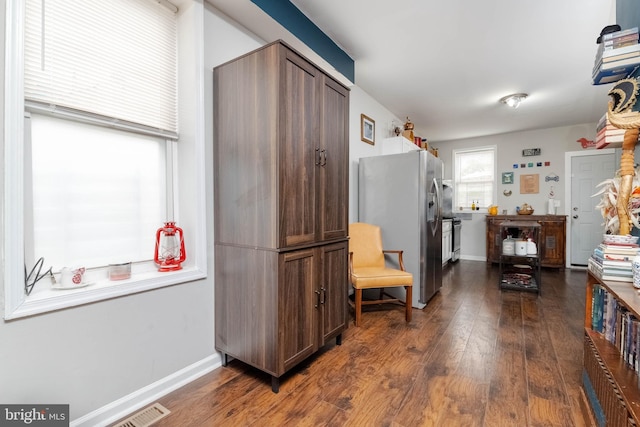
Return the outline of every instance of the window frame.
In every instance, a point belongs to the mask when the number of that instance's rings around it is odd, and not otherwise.
[[[182,1],[178,16],[178,119],[181,125],[180,142],[176,144],[177,155],[166,158],[177,170],[173,184],[176,203],[175,219],[185,231],[187,259],[181,271],[160,273],[156,271],[132,275],[131,279],[121,282],[100,281],[93,286],[65,292],[51,291],[40,293],[38,297],[27,297],[24,290],[25,260],[25,217],[24,201],[25,189],[25,152],[22,142],[25,134],[24,119],[25,110],[24,89],[24,4],[21,0],[6,0],[5,67],[3,213],[4,236],[2,249],[4,260],[4,320],[10,320],[142,292],[205,278],[207,274],[206,234],[205,151],[204,131],[205,125],[204,87],[203,26],[203,6],[194,0]],[[36,286],[44,286],[41,280]]]
[[[452,179],[454,190],[453,201],[454,205],[454,209],[458,209],[457,196],[458,198],[458,182],[456,181],[458,165],[458,154],[492,151],[494,159],[492,195],[493,199],[493,204],[497,204],[497,172],[498,168],[497,164],[498,160],[498,149],[497,145],[488,145],[486,146],[482,146],[470,148],[461,148],[452,150],[452,154],[453,172]],[[467,213],[482,213],[484,214],[488,211],[486,206],[478,210],[471,210],[470,206],[463,206],[460,212]]]

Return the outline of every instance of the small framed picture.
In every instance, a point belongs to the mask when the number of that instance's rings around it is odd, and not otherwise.
[[[503,172],[502,175],[502,184],[513,184],[514,182],[514,173],[512,172]]]
[[[361,113],[361,140],[371,145],[375,145],[375,121],[369,117]]]

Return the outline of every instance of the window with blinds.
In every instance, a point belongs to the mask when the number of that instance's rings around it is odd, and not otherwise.
[[[202,1],[180,0],[180,11],[163,0],[85,0],[74,2],[66,0],[6,0],[5,27],[5,124],[3,181],[10,184],[3,194],[3,222],[4,254],[3,285],[4,320],[14,319],[199,280],[207,276],[206,211],[206,186],[200,185],[206,177],[205,100],[202,96],[205,78],[204,35],[205,11]],[[130,62],[148,61],[147,76],[154,76],[163,61],[158,54],[147,55],[154,47],[138,49],[132,38],[122,37],[121,23],[134,13],[130,7],[172,17],[176,31],[170,38],[174,55],[166,69],[172,73],[169,114],[149,113],[163,101],[148,100],[136,107],[116,105],[118,111],[130,109],[135,115],[115,113],[97,107],[109,94],[82,105],[39,96],[50,90],[38,82],[25,93],[26,51],[33,57],[28,61],[37,64],[35,74],[49,73],[45,79],[57,85],[66,78],[70,84],[68,94],[91,91],[109,81],[128,85],[136,72],[113,69],[108,73],[76,71],[65,74],[48,68],[53,63],[46,58],[51,45],[43,35],[52,24],[45,15],[59,5],[72,9],[61,13],[64,20],[91,7],[111,9],[93,15],[90,31],[77,29],[89,20],[79,16],[73,23],[67,22],[67,35],[60,40],[73,48],[62,47],[51,55],[74,54],[81,44],[78,38],[91,39],[85,46],[100,53],[103,46],[117,49],[108,55],[128,57]],[[187,258],[181,271],[159,272],[153,260],[156,230],[167,220],[175,220],[184,229]],[[53,289],[45,271],[52,267],[55,277],[63,266],[84,266],[89,268],[84,275],[89,285],[68,293]],[[131,279],[110,281],[106,264],[132,261]],[[157,17],[137,15],[128,25],[137,31]],[[148,91],[152,96],[165,89],[157,77],[143,77],[141,84],[156,79]],[[35,36],[25,37],[27,21],[37,22]],[[150,33],[144,39],[148,42],[164,40],[166,35]],[[125,95],[136,90],[135,83],[116,97],[125,105]],[[157,122],[134,117],[139,112]],[[105,70],[110,60],[95,67]],[[140,102],[144,96],[134,96],[131,102]],[[97,78],[91,82],[82,81],[89,75]]]
[[[491,146],[467,150],[454,150],[453,153],[455,192],[455,208],[469,209],[474,202],[482,208],[485,208],[495,203],[496,185],[495,179],[496,173],[496,158],[497,150],[495,146]]]
[[[172,163],[170,159],[173,144],[178,135],[177,108],[177,25],[175,11],[152,0],[59,0],[53,1],[27,0],[25,30],[25,109],[30,113],[26,121],[27,149],[30,155],[31,187],[26,189],[25,210],[29,212],[31,237],[25,244],[29,265],[42,256],[55,273],[65,266],[103,267],[111,263],[149,261],[153,259],[155,232],[168,218],[173,208],[166,203],[172,200]]]
[[[130,129],[158,131],[175,138],[178,132],[177,115],[177,25],[175,10],[168,3],[149,0],[58,0],[54,1],[27,0],[25,30],[25,97],[28,109],[46,113],[73,114],[95,119],[99,124],[122,125]]]

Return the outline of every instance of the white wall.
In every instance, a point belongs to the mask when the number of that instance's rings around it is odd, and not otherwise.
[[[439,156],[444,161],[445,179],[452,179],[453,168],[452,157],[452,150],[494,145],[498,146],[498,194],[497,203],[500,214],[504,208],[508,214],[515,214],[515,207],[527,203],[535,209],[534,214],[546,214],[549,193],[553,185],[554,198],[562,203],[556,214],[565,215],[566,211],[564,204],[564,186],[566,177],[564,167],[564,152],[583,149],[577,140],[583,137],[594,141],[596,123],[586,124],[503,134],[432,144],[439,149]],[[463,230],[461,244],[461,259],[486,260],[485,229],[486,209],[472,214],[472,220],[463,220],[462,224]],[[520,178],[521,174],[539,174],[539,194],[520,194]],[[513,164],[545,162],[550,161],[550,166],[514,169]],[[541,156],[523,157],[521,151],[526,148],[541,148]],[[514,184],[501,184],[501,172],[514,172]],[[545,177],[554,174],[559,175],[559,182],[545,181]],[[503,194],[503,190],[512,190],[512,195],[508,197]]]

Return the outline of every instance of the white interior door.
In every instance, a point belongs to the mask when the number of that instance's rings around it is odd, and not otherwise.
[[[600,201],[600,197],[591,197],[596,191],[597,184],[614,176],[616,169],[616,157],[614,152],[600,154],[571,157],[571,185],[569,211],[570,230],[570,264],[577,266],[585,266],[595,247],[602,242],[602,236],[604,232],[603,219],[600,212],[594,208]]]

